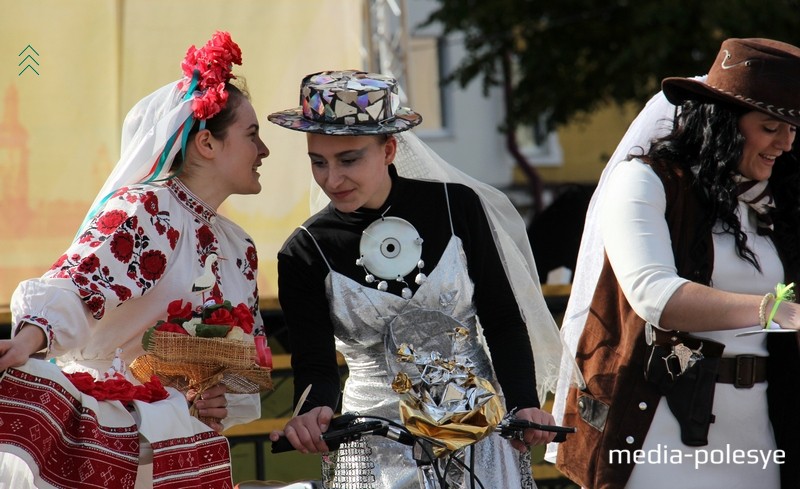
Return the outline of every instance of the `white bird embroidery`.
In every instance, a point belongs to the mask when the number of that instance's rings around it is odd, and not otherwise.
[[[211,289],[216,283],[216,277],[213,272],[213,266],[219,257],[216,254],[212,253],[205,258],[202,275],[195,280],[192,286],[192,291],[202,294],[203,298],[203,301],[205,301],[204,293],[209,289]]]

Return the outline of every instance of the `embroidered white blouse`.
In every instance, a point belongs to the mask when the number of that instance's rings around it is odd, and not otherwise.
[[[123,348],[122,357],[127,365],[144,352],[141,343],[143,332],[161,319],[166,319],[167,306],[173,300],[182,299],[196,307],[202,304],[203,296],[192,291],[192,283],[202,274],[205,257],[213,252],[222,258],[212,267],[217,282],[211,292],[235,304],[242,302],[250,307],[255,319],[254,334],[263,334],[263,324],[258,310],[257,257],[254,242],[238,225],[218,214],[194,195],[176,178],[162,185],[138,185],[121,189],[112,196],[82,230],[70,247],[42,277],[21,282],[12,296],[11,309],[14,323],[18,329],[24,321],[42,327],[48,336],[47,356],[57,358],[67,371],[84,370],[104,372],[109,368],[117,348]],[[225,428],[260,417],[260,403],[257,395],[229,395],[229,417],[223,421]]]

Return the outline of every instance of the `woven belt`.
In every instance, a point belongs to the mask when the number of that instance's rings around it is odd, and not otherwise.
[[[767,357],[763,357],[751,355],[739,355],[735,357],[726,357],[720,358],[717,381],[719,383],[733,384],[737,388],[751,388],[754,384],[766,381],[766,371]]]

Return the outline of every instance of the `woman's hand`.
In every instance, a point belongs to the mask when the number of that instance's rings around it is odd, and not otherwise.
[[[188,391],[186,395],[188,401],[193,402],[194,406],[198,411],[198,416],[202,418],[213,418],[221,420],[228,416],[227,405],[227,400],[225,396],[227,389],[224,384],[218,384],[207,389],[200,394],[199,399],[194,390]],[[208,421],[206,424],[220,434],[224,428],[220,421]]]
[[[46,337],[44,331],[37,326],[25,324],[20,330],[11,340],[0,340],[0,372],[4,372],[7,368],[20,366],[26,363],[32,354],[43,349],[46,345]]]
[[[551,442],[557,433],[532,429],[526,429],[523,436],[523,440],[511,440],[512,446],[520,452],[525,452],[529,450],[530,446],[545,444]],[[555,420],[551,414],[537,408],[527,408],[517,411],[515,414],[517,418],[533,422],[544,425],[555,425]]]
[[[789,302],[781,302],[778,306],[777,310],[773,318],[773,321],[779,324],[781,328],[786,329],[800,330],[800,304]],[[766,310],[768,315],[774,305],[774,299],[767,304]]]
[[[329,407],[328,406],[317,407],[304,414],[292,418],[286,425],[283,431],[274,431],[270,434],[270,438],[273,442],[278,440],[280,436],[285,436],[294,448],[301,453],[317,453],[330,451],[325,442],[321,439],[320,435],[328,430],[333,414],[333,410]]]

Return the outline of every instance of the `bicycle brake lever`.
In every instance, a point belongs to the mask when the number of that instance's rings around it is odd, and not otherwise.
[[[545,425],[526,420],[516,419],[506,419],[496,428],[499,432],[500,436],[509,439],[514,438],[516,433],[526,429],[535,429],[543,431],[555,432],[556,436],[552,441],[558,443],[565,441],[567,434],[576,432],[578,430],[574,427],[570,427],[553,425]]]

